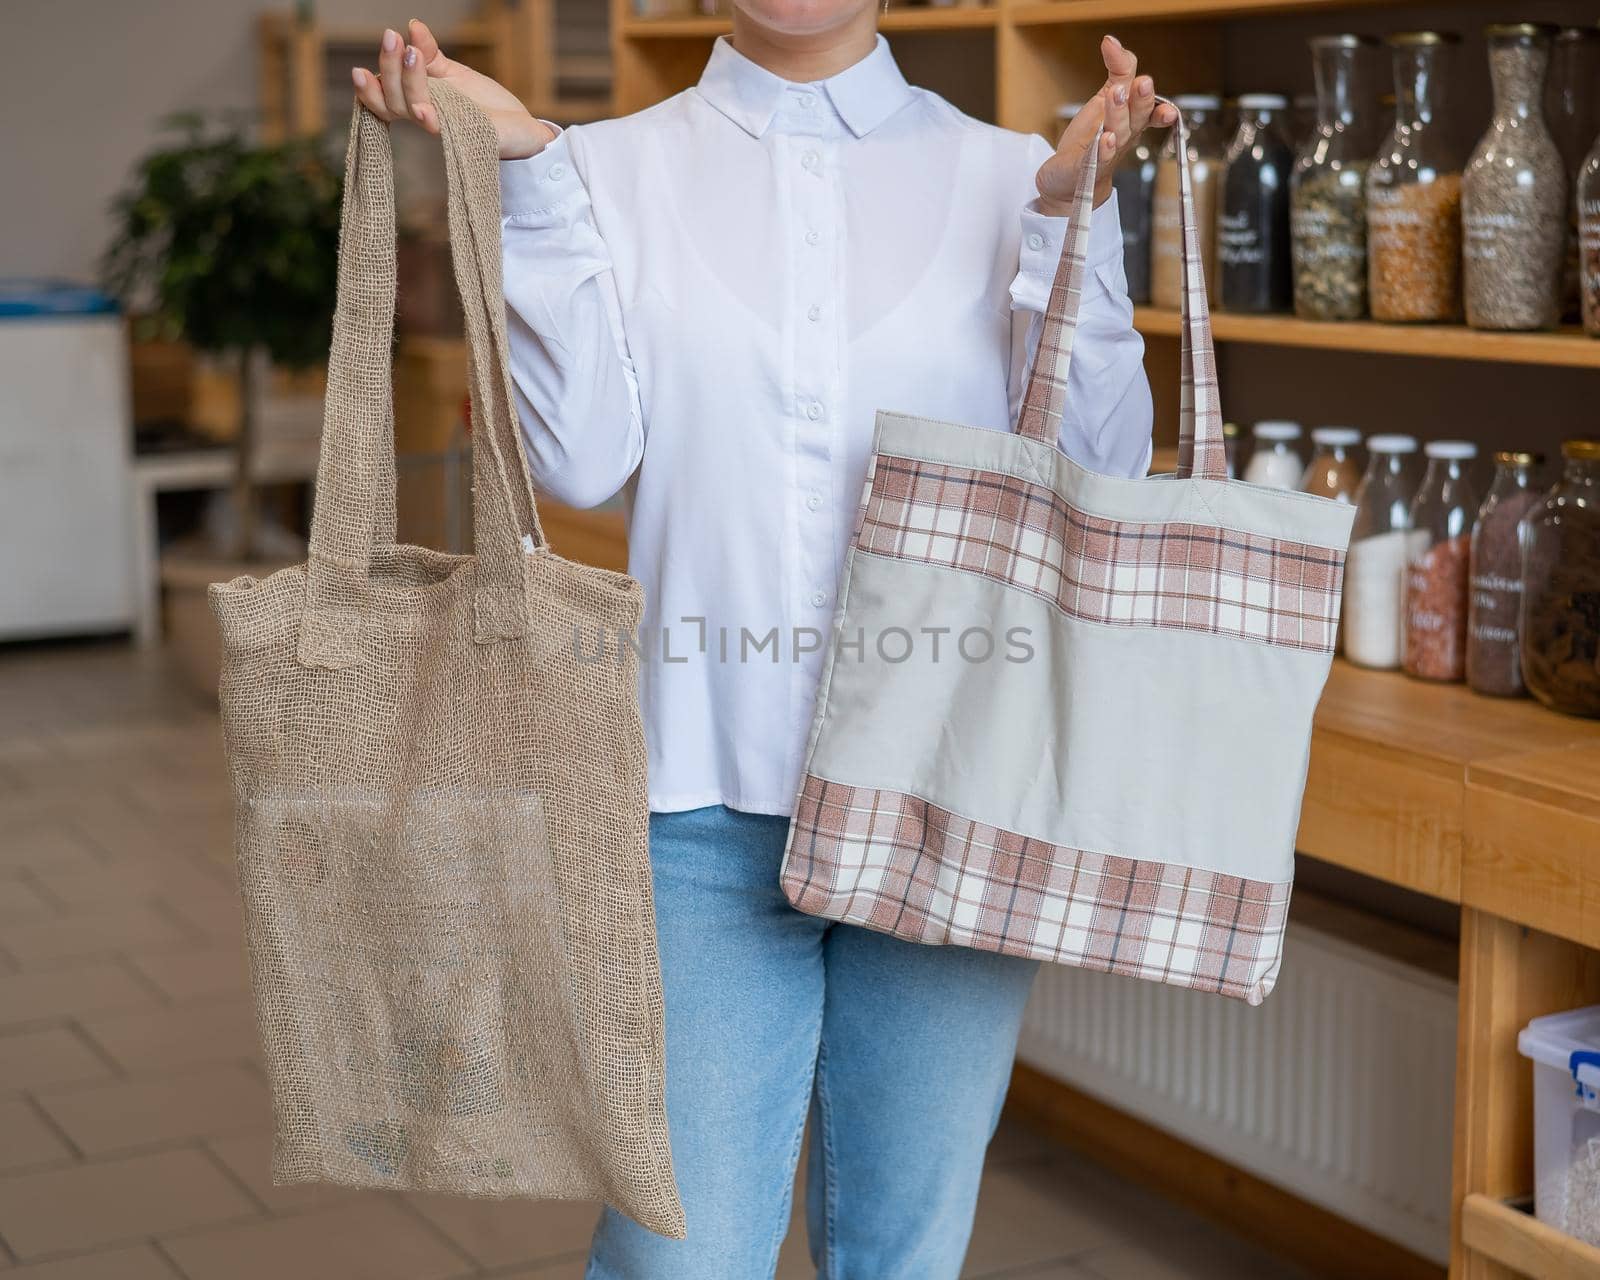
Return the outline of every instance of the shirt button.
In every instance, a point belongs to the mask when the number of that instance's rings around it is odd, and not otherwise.
[[[806,243],[813,246],[819,243],[820,239],[819,234],[815,229],[807,232],[804,238]]]
[[[551,180],[558,181],[565,177],[566,173],[566,167],[560,163],[553,164],[548,172],[548,176]]]
[[[815,421],[821,418],[823,411],[823,406],[818,402],[811,402],[806,409],[806,416],[811,420]]]
[[[827,597],[825,593],[821,591],[817,591],[812,595],[811,600],[812,605],[819,608],[823,607],[827,601]]]
[[[815,98],[813,94],[809,93],[801,93],[797,99],[799,106],[805,109],[810,109],[814,104]]]
[[[814,150],[808,150],[802,156],[802,163],[805,168],[809,169],[813,169],[817,167],[820,158],[819,153]]]
[[[806,505],[809,510],[814,511],[821,509],[823,501],[822,497],[818,492],[813,492],[807,497]]]
[[[807,317],[809,321],[816,322],[821,318],[822,311],[820,306],[814,304],[807,310]]]
[[[1028,248],[1038,250],[1043,248],[1045,243],[1044,237],[1038,233],[1030,233],[1027,239]]]

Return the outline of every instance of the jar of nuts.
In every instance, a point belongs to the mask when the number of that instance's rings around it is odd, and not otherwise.
[[[1443,323],[1458,318],[1461,308],[1461,190],[1462,158],[1441,118],[1445,78],[1457,38],[1454,34],[1424,31],[1391,35],[1396,91],[1396,121],[1368,172],[1366,184],[1370,313],[1376,320]]]
[[[1562,450],[1565,461],[1563,477],[1527,515],[1524,528],[1523,588],[1521,607],[1522,671],[1527,688],[1544,704],[1569,714],[1600,717],[1600,439],[1566,441]]]

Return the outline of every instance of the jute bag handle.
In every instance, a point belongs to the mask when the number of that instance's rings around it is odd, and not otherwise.
[[[374,549],[394,542],[395,478],[392,403],[392,345],[396,279],[393,157],[387,126],[357,104],[347,155],[336,308],[298,655],[305,665],[342,669],[362,662],[362,621],[371,607],[370,573]],[[498,149],[493,126],[479,109],[450,87],[436,84],[429,89],[441,123],[448,187],[449,230],[453,265],[465,319],[474,425],[475,638],[483,644],[526,634],[531,624],[527,577],[532,568],[523,535],[541,550],[544,539],[517,430],[508,362],[501,273]]]
[[[1180,111],[1175,124],[1180,183],[1179,217],[1183,275],[1182,284],[1180,442],[1177,476],[1225,480],[1227,476],[1213,346],[1187,146],[1187,128]],[[1018,434],[1052,445],[1058,441],[1087,260],[1099,143],[1090,146],[1081,167],[1068,228],[1018,422]]]

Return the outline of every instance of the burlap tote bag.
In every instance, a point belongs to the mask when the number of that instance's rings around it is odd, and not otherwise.
[[[1331,664],[1351,509],[1326,500],[1227,480],[1213,352],[1187,165],[1181,175],[1184,264],[1180,463],[1176,475],[1127,480],[1086,472],[1056,447],[1088,244],[1094,174],[1092,155],[1083,176],[1015,434],[880,411],[855,537],[848,558],[781,877],[787,896],[800,910],[926,943],[949,943],[1157,980],[1260,1002],[1278,972],[1313,712]]]
[[[544,543],[518,439],[506,358],[496,140],[488,119],[457,94],[435,85],[448,171],[450,238],[468,338],[474,426],[475,555],[455,556],[397,543],[390,378],[396,279],[393,166],[387,127],[358,107],[348,150],[337,305],[308,562],[258,580],[244,576],[210,589],[224,644],[220,705],[237,810],[236,840],[252,978],[276,1109],[273,1179],[504,1196],[604,1199],[652,1230],[681,1237],[684,1223],[671,1172],[663,1089],[664,1035],[647,846],[646,762],[632,653],[581,662],[574,634],[630,634],[639,622],[643,593],[631,578],[562,560]]]

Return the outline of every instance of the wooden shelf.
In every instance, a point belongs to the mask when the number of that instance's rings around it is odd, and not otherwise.
[[[1404,356],[1600,369],[1600,340],[1590,338],[1574,327],[1538,333],[1508,333],[1474,330],[1461,325],[1403,325],[1361,321],[1340,323],[1304,321],[1288,315],[1234,315],[1218,311],[1211,316],[1215,341]],[[1178,336],[1181,316],[1174,309],[1135,307],[1135,327],[1146,336]]]
[[[1383,4],[1392,0],[1040,0],[1034,3],[1017,3],[1008,10],[1008,20],[1018,25],[1052,25],[1109,21],[1134,22],[1180,20],[1204,20],[1247,15],[1287,15],[1302,12]]]
[[[1462,1209],[1462,1234],[1468,1248],[1532,1280],[1591,1280],[1600,1275],[1600,1250],[1545,1225],[1528,1213],[1483,1194],[1467,1195]]]
[[[880,19],[880,29],[890,32],[937,31],[994,28],[998,23],[997,9],[991,5],[963,5],[891,10]],[[684,16],[656,18],[628,18],[621,24],[621,32],[625,38],[711,38],[730,31],[730,19],[722,16]]]

